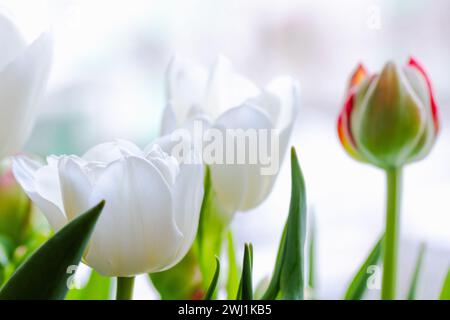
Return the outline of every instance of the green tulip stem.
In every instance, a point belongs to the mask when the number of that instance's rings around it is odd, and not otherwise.
[[[116,300],[130,300],[132,299],[134,284],[134,277],[117,277],[117,283]]]
[[[397,266],[398,244],[399,222],[399,217],[401,193],[401,168],[386,169],[387,179],[387,196],[385,236],[384,251],[382,284],[381,297],[384,300],[391,300],[395,299],[396,295]]]

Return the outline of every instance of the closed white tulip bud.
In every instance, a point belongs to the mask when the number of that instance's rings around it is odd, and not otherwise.
[[[203,166],[199,164],[179,164],[175,158],[168,155],[157,144],[151,144],[144,152],[130,142],[119,140],[114,142],[97,145],[82,156],[50,156],[43,166],[23,156],[16,156],[13,160],[13,171],[16,178],[29,196],[45,215],[54,229],[58,230],[69,221],[104,199],[106,204],[96,226],[84,258],[87,264],[102,274],[108,276],[132,276],[140,273],[161,271],[171,267],[181,260],[191,246],[197,231],[200,209],[203,196]]]
[[[36,114],[36,109],[47,82],[51,63],[51,55],[52,41],[48,33],[44,33],[29,45],[26,45],[22,35],[11,20],[0,12],[0,159],[20,150],[31,132]]]
[[[203,159],[206,164],[210,164],[212,183],[222,205],[230,212],[250,210],[263,202],[270,192],[287,149],[293,125],[297,112],[299,88],[297,82],[289,77],[280,77],[272,80],[266,88],[259,88],[234,70],[232,65],[225,57],[219,57],[213,67],[208,71],[183,59],[175,58],[169,66],[167,74],[167,102],[162,121],[162,134],[166,135],[181,127],[192,131],[194,121],[200,121],[207,126],[206,135],[211,137],[210,141],[214,140],[213,136],[219,131],[222,133],[223,145],[219,153],[223,154],[223,162],[207,161],[209,146],[203,141]],[[234,140],[237,144],[237,140],[246,141],[240,150],[237,146],[234,153],[226,146]]]

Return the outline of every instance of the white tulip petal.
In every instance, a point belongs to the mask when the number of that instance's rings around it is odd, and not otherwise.
[[[270,93],[275,96],[279,99],[280,107],[279,114],[275,123],[275,127],[280,129],[280,130],[292,125],[297,115],[299,99],[299,85],[297,81],[289,77],[285,76],[283,77],[279,77],[270,82],[266,89]]]
[[[206,113],[215,118],[231,108],[239,106],[249,98],[258,95],[261,91],[252,82],[235,71],[230,61],[223,56],[219,56],[217,61],[213,67],[208,81],[208,85],[206,94],[205,109]]]
[[[92,191],[92,187],[87,174],[78,161],[72,157],[62,157],[59,162],[58,169],[60,182],[61,192],[65,213],[69,221],[88,210],[90,207],[89,198]]]
[[[293,78],[285,76],[286,77],[279,77],[275,79],[267,86],[267,90],[278,97],[280,100],[280,114],[275,126],[279,131],[279,157],[280,155],[279,163],[282,164],[289,146],[289,141],[298,112],[299,106],[299,102],[300,88],[298,82]],[[270,188],[271,189],[275,180],[274,176]]]
[[[246,164],[248,165],[227,165],[223,166],[215,165],[211,168],[211,172],[213,179],[213,184],[220,197],[224,203],[228,203],[227,207],[230,213],[238,211],[246,211],[257,207],[267,196],[270,192],[276,175],[265,175],[261,174],[262,165]]]
[[[24,50],[26,46],[25,40],[23,36],[13,22],[7,15],[0,11],[0,40],[1,38],[0,47],[0,71]]]
[[[164,152],[159,145],[153,144],[151,148],[147,154],[146,154],[145,158],[153,164],[160,172],[163,176],[170,187],[172,187],[179,172],[179,166],[177,160],[173,157]]]
[[[173,139],[172,140],[172,136],[173,135],[169,134],[154,139],[150,144],[146,146],[144,150],[144,154],[147,156],[155,144],[159,146],[162,150],[163,151],[168,154],[171,154],[172,148],[179,142]]]
[[[178,155],[176,147],[183,145],[186,150],[190,151],[192,143],[190,139],[185,139],[182,137],[170,134],[168,135],[162,136],[155,139],[146,147],[144,153],[146,154],[145,158],[149,159],[149,153],[152,149],[156,145],[165,153],[173,157],[178,162],[184,162],[181,160],[185,159],[182,150]]]
[[[270,177],[262,175],[260,171],[261,163],[250,164],[248,155],[252,146],[247,144],[245,150],[246,155],[245,164],[236,164],[236,154],[233,163],[225,164],[211,164],[211,170],[212,182],[217,193],[222,203],[229,211],[233,212],[237,210],[247,210],[259,204],[264,198],[267,192],[266,187],[269,183],[267,182]],[[225,135],[226,129],[258,130],[260,129],[267,130],[269,140],[272,127],[272,123],[267,113],[259,108],[249,104],[245,104],[239,107],[234,108],[223,114],[216,122],[215,127],[221,130]],[[225,140],[229,143],[233,138],[227,135]],[[259,142],[261,136],[257,135]],[[226,154],[226,148],[223,153]]]
[[[103,143],[97,145],[87,151],[82,157],[85,161],[92,162],[99,162],[108,163],[120,159],[125,156],[131,155],[138,156],[142,156],[143,154],[140,148],[133,143],[129,141],[117,139],[115,141]]]
[[[51,61],[51,51],[52,43],[50,35],[45,32],[0,72],[0,119],[1,123],[0,128],[0,158],[6,155],[12,154],[19,151],[25,141],[28,137],[30,133],[34,123],[36,105],[40,98],[47,81],[49,73]]]
[[[266,129],[270,130],[273,126],[269,114],[263,109],[256,105],[248,103],[244,103],[239,106],[231,109],[221,115],[214,123],[214,127],[217,127],[227,129],[241,129],[245,130],[250,129]]]
[[[43,167],[36,171],[35,178],[35,184],[36,190],[41,196],[55,204],[62,212],[64,207],[62,200],[58,170],[57,164],[49,164]]]
[[[280,116],[281,110],[281,102],[279,97],[267,91],[264,91],[256,97],[252,97],[247,100],[246,99],[246,103],[257,106],[266,112],[271,120],[272,124],[277,124]]]
[[[148,272],[161,271],[171,264],[176,254],[183,236],[178,229],[173,215],[171,194],[168,185],[157,168],[145,159],[129,156],[114,162],[107,167],[94,186],[90,200],[91,206],[102,200],[107,201],[97,224],[86,259],[87,263],[101,273],[110,276],[128,276]]]
[[[46,157],[47,164],[51,166],[58,166],[59,160],[61,157],[62,156],[50,155]]]
[[[279,166],[283,163],[289,144],[289,140],[298,110],[299,92],[299,86],[296,80],[289,77],[278,77],[271,82],[266,88],[266,92],[277,99],[278,108],[274,106],[273,99],[271,104],[268,100],[262,100],[270,97],[262,95],[259,98],[260,103],[255,100],[258,105],[272,114],[272,118],[274,125],[274,127],[278,129],[279,145]],[[271,191],[274,183],[276,179],[276,175],[268,175],[264,180],[259,195],[255,195],[255,203],[259,203],[263,201]],[[253,174],[248,174],[252,177],[257,177]],[[248,203],[248,208],[251,208],[251,203]],[[254,183],[262,183],[262,181],[257,181]],[[276,111],[278,114],[274,117]]]
[[[203,137],[207,129],[211,128],[211,122],[209,118],[204,115],[187,120],[181,127],[176,129],[169,134],[157,138],[150,143],[144,150],[144,154],[148,155],[151,149],[156,145],[160,147],[162,151],[171,156],[180,163],[201,163],[201,156],[200,158],[203,142]]]
[[[204,167],[200,164],[190,164],[188,165],[181,165],[179,174],[172,190],[172,199],[176,222],[178,227],[184,236],[182,244],[177,253],[177,258],[171,263],[174,265],[181,260],[190,248],[194,240],[197,233],[199,218],[204,192]]]
[[[66,224],[67,220],[62,210],[61,197],[58,196],[59,190],[59,183],[56,167],[43,166],[38,163],[23,156],[13,157],[13,172],[16,179],[30,198],[44,214],[52,227],[56,232]]]
[[[206,90],[207,78],[207,71],[203,68],[185,59],[181,59],[180,57],[174,57],[169,65],[166,76],[167,82],[167,100],[171,107],[177,123],[179,126],[188,118],[189,114],[193,108],[201,108],[204,98]]]

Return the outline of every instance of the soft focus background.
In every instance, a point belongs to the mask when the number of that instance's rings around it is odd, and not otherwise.
[[[401,293],[405,293],[417,254],[418,244],[423,241],[427,244],[424,269],[419,285],[419,298],[436,298],[450,261],[450,18],[450,2],[445,0],[428,1],[356,0],[339,1],[237,0],[129,1],[113,0],[1,0],[0,7],[16,17],[31,42],[42,30],[50,28],[53,32],[55,44],[53,69],[42,112],[26,150],[44,156],[51,153],[81,153],[94,144],[115,138],[130,139],[143,146],[157,135],[164,102],[164,71],[172,55],[178,53],[204,64],[211,64],[219,52],[227,55],[236,65],[237,69],[261,85],[278,74],[289,74],[299,79],[301,86],[301,108],[291,142],[297,148],[307,182],[309,207],[315,214],[318,232],[318,289],[320,298],[340,298],[353,274],[382,230],[384,215],[384,177],[381,171],[355,162],[346,155],[336,138],[335,121],[341,106],[348,76],[358,62],[363,61],[370,70],[379,70],[388,58],[403,63],[412,54],[426,67],[433,82],[442,118],[442,131],[434,150],[426,160],[408,167],[405,171],[400,272]],[[244,242],[253,242],[255,249],[255,275],[259,280],[271,272],[281,231],[287,212],[290,190],[289,164],[285,162],[273,192],[265,203],[251,212],[237,214],[233,226],[240,249]],[[136,298],[156,297],[143,277],[135,294]],[[372,297],[378,296],[376,290],[372,290]]]

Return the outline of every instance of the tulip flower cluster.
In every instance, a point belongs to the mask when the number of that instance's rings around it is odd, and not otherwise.
[[[94,232],[89,249],[85,253],[85,262],[103,275],[127,277],[142,273],[162,271],[176,264],[186,253],[195,237],[203,194],[203,166],[198,164],[186,165],[180,164],[172,157],[163,151],[159,145],[149,145],[144,152],[132,143],[122,140],[114,142],[97,145],[85,153],[82,157],[72,156],[49,157],[45,166],[21,155],[14,159],[13,168],[15,176],[28,195],[46,216],[53,228],[57,231],[64,225],[102,200],[107,202]]]
[[[31,131],[37,108],[49,75],[51,56],[51,37],[45,32],[28,46],[10,18],[0,14],[0,159],[11,156],[12,167],[0,167],[0,286],[0,299],[65,299],[69,288],[70,272],[81,260],[93,269],[88,285],[96,287],[85,297],[93,299],[92,292],[102,291],[102,298],[108,298],[110,277],[117,277],[117,299],[132,299],[134,276],[147,272],[162,298],[215,299],[221,286],[220,275],[223,243],[227,240],[228,275],[226,289],[229,299],[305,299],[306,292],[314,294],[314,222],[307,222],[306,187],[295,149],[291,148],[291,200],[272,275],[268,283],[253,291],[253,246],[246,243],[242,265],[238,267],[230,224],[235,213],[251,210],[261,204],[271,192],[281,163],[286,153],[298,110],[299,90],[297,82],[289,77],[278,77],[262,88],[236,72],[230,61],[220,56],[209,70],[177,57],[170,63],[167,73],[166,104],[161,123],[161,135],[142,150],[132,142],[119,139],[94,146],[82,155],[49,155],[45,163],[25,154],[18,154]],[[386,230],[347,289],[346,299],[361,299],[365,291],[365,268],[377,262],[382,253],[383,270],[382,299],[397,299],[396,285],[402,166],[425,158],[432,149],[439,131],[439,117],[430,79],[417,61],[411,58],[403,68],[389,61],[380,73],[369,74],[360,64],[351,78],[344,105],[337,121],[338,134],[344,148],[354,159],[384,169],[387,179]],[[27,241],[31,228],[32,204],[41,211],[55,233],[50,239]],[[448,274],[441,297],[450,299],[450,273]],[[229,153],[238,154],[230,163]],[[242,149],[234,144],[235,139],[240,140]],[[195,134],[199,123],[201,135]],[[216,156],[212,162],[208,152]],[[414,284],[409,295],[414,296]]]
[[[273,156],[273,160],[281,162],[288,146],[288,142],[297,112],[298,98],[298,85],[295,80],[288,77],[279,77],[273,80],[266,88],[260,89],[249,80],[235,71],[231,63],[221,55],[209,71],[186,60],[177,57],[170,63],[167,73],[167,105],[164,111],[162,123],[162,134],[168,134],[180,127],[192,128],[194,121],[201,121],[207,129],[232,130],[254,130],[276,131],[276,136],[273,140],[279,141],[279,157]],[[278,169],[272,174],[263,175],[259,172],[263,164],[251,165],[239,165],[227,163],[215,163],[210,166],[212,181],[220,202],[231,213],[238,211],[246,211],[259,205],[269,194],[275,180]],[[225,136],[225,139],[233,139]]]

